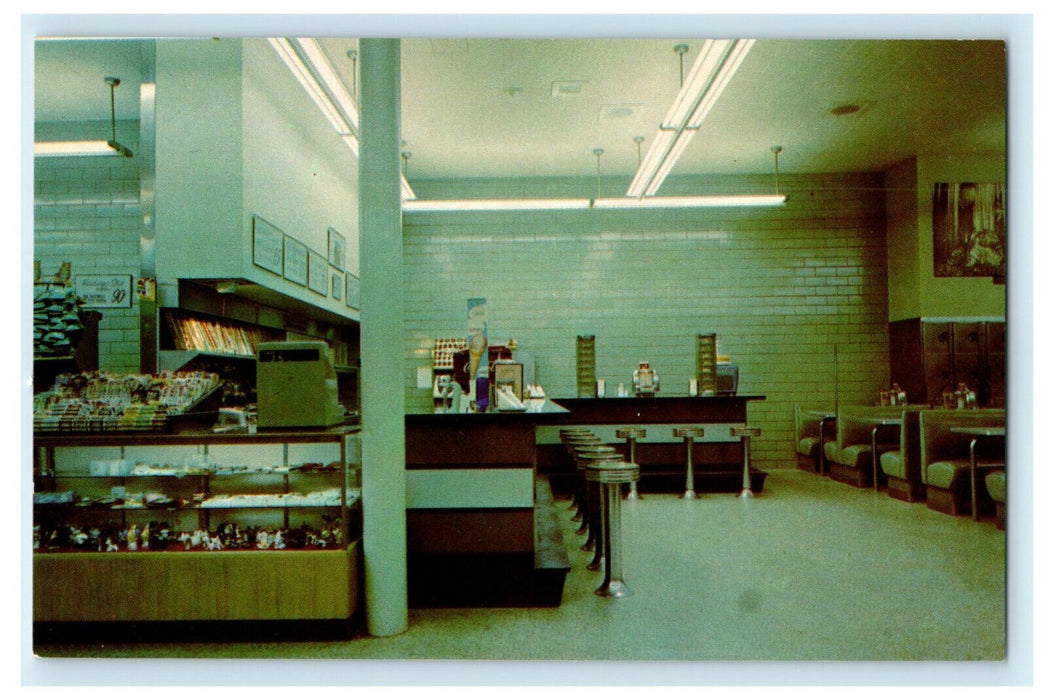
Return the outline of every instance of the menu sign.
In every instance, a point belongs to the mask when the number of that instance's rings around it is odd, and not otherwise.
[[[255,265],[279,275],[283,273],[283,241],[284,235],[282,231],[259,217],[255,216],[253,220],[253,261]]]
[[[132,275],[78,275],[75,280],[77,294],[83,301],[85,307],[102,308],[130,308],[132,304]]]

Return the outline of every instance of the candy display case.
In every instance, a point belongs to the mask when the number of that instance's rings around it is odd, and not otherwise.
[[[355,614],[360,600],[360,556],[361,544],[359,436],[355,428],[340,427],[322,430],[216,434],[211,432],[36,434],[34,448],[33,539],[33,610],[36,623],[246,620],[250,621],[347,620]]]

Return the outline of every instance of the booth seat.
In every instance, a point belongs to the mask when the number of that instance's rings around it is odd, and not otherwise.
[[[977,409],[973,410],[934,410],[920,412],[920,434],[921,450],[920,461],[921,477],[926,487],[928,508],[951,515],[970,514],[971,493],[970,468],[970,451],[971,436],[953,432],[952,427],[965,426],[988,427],[1002,425],[1005,421],[1005,409]],[[991,450],[987,446],[980,451],[979,462],[986,471],[1003,466],[1003,449]],[[980,505],[984,506],[987,514],[991,513],[993,502],[987,493],[983,493],[985,485],[983,478],[978,484]]]
[[[903,410],[898,448],[885,451],[880,453],[880,465],[887,480],[888,496],[908,502],[917,502],[926,500],[926,490],[921,477],[920,460],[919,416],[924,407],[908,407]]]
[[[823,473],[824,466],[823,462],[822,445],[823,439],[835,439],[835,420],[830,411],[806,408],[794,403],[794,440],[797,465],[800,469],[817,473]]]
[[[993,470],[986,475],[985,480],[986,489],[990,497],[995,505],[996,527],[1001,530],[1005,529],[1006,515],[1006,474],[1004,470]]]
[[[872,484],[872,470],[874,466],[872,456],[872,430],[882,418],[900,418],[906,406],[841,406],[838,411],[835,440],[826,440],[824,454],[828,464],[830,476],[835,480],[858,487],[865,487]],[[897,426],[887,426],[879,429],[877,449],[880,453],[898,449],[899,433]]]

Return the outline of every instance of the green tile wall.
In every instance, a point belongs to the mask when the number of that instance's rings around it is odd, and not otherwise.
[[[621,381],[628,386],[637,361],[648,359],[660,376],[663,395],[684,395],[695,368],[695,333],[716,332],[720,351],[741,366],[740,393],[766,395],[766,401],[751,403],[750,422],[764,430],[753,446],[755,463],[763,469],[794,466],[792,404],[831,406],[834,398],[834,345],[839,349],[841,402],[872,403],[888,381],[886,249],[882,179],[874,174],[783,178],[780,188],[791,199],[786,207],[772,210],[730,209],[605,212],[600,211],[407,215],[404,228],[406,401],[407,412],[431,412],[431,393],[416,388],[416,368],[429,366],[432,338],[464,334],[466,299],[477,296],[488,298],[489,334],[494,343],[515,337],[521,350],[535,351],[537,378],[551,396],[575,396],[575,336],[596,335],[597,377],[606,379],[610,392]],[[766,177],[732,181],[726,189],[761,191]],[[428,190],[445,197],[452,186]]]
[[[40,260],[44,276],[54,275],[63,261],[71,261],[74,278],[78,274],[125,274],[138,277],[140,268],[139,239],[141,224],[138,171],[134,160],[116,157],[66,157],[62,158],[36,158],[34,162],[34,259]],[[99,364],[102,369],[118,372],[137,372],[139,368],[139,312],[136,305],[129,309],[101,308],[102,317],[99,334]]]

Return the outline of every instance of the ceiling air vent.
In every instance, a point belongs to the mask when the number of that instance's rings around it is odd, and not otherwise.
[[[576,96],[582,93],[587,81],[581,80],[561,80],[552,82],[552,96],[557,97],[571,97]]]
[[[600,120],[616,120],[627,119],[636,116],[641,109],[643,105],[639,104],[609,104],[601,106],[599,116]]]

